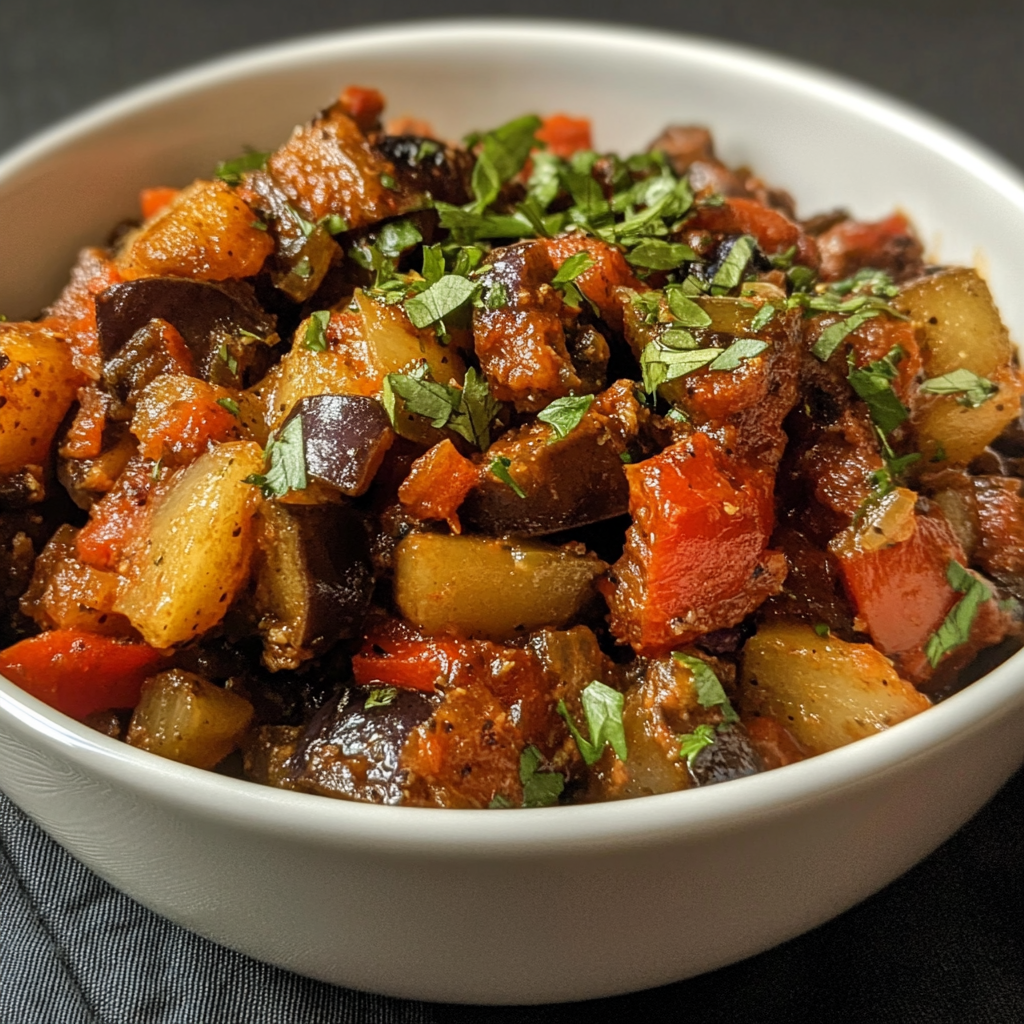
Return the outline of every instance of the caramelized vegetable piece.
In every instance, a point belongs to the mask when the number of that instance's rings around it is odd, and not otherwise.
[[[166,275],[210,281],[247,278],[256,274],[273,250],[273,242],[266,232],[254,228],[255,215],[236,194],[222,182],[197,181],[180,193],[137,232],[129,237],[117,260],[118,269],[125,280]]]
[[[72,351],[62,338],[42,326],[28,323],[1,323],[0,328],[0,476],[16,473],[28,465],[44,467],[50,463],[55,434],[85,378],[75,367]]]
[[[301,419],[306,475],[351,496],[362,495],[368,488],[394,438],[387,415],[378,401],[364,396],[327,394],[303,398],[295,405],[286,423],[297,417]]]
[[[446,521],[454,534],[461,533],[461,525],[457,511],[479,478],[479,468],[460,454],[450,440],[445,439],[432,447],[412,464],[409,474],[399,488],[398,496],[403,506],[419,519],[438,519]]]
[[[377,149],[393,164],[395,178],[402,192],[417,194],[429,194],[434,200],[460,206],[470,201],[469,183],[474,162],[472,154],[420,134],[389,134],[377,141]]]
[[[111,708],[133,707],[138,701],[142,681],[155,671],[162,658],[159,652],[143,644],[122,642],[113,638],[79,630],[56,630],[26,639],[0,652],[0,672],[28,693],[59,711],[80,720],[93,713]]]
[[[164,649],[200,636],[221,620],[247,576],[251,551],[252,519],[260,500],[260,491],[245,480],[263,471],[263,452],[252,442],[226,443],[203,455],[175,478],[170,490],[154,510],[149,530],[149,544],[133,561],[128,574],[129,584],[116,606],[151,645]]]
[[[761,629],[744,647],[739,703],[741,715],[766,715],[783,724],[810,754],[819,754],[880,731],[928,708],[931,701],[899,677],[889,661],[869,644],[851,644],[834,637],[820,637],[810,625],[779,624]]]
[[[285,777],[288,787],[328,796],[386,804],[402,803],[408,771],[401,755],[410,733],[430,716],[438,700],[410,690],[390,691],[350,688],[328,701],[311,720],[288,763]]]
[[[976,407],[959,403],[962,394],[920,394],[912,416],[925,459],[966,464],[977,456],[1019,416],[1024,382],[1014,366],[1014,351],[988,287],[974,269],[954,268],[935,272],[906,285],[893,303],[919,326],[922,333],[921,353],[927,378],[934,379],[957,370],[967,370],[995,384],[999,391]]]
[[[581,611],[594,594],[594,580],[607,566],[595,557],[535,543],[507,541],[481,537],[414,534],[405,538],[395,550],[395,603],[406,618],[427,633],[452,632],[464,636],[500,640],[514,638],[545,626],[562,627]]]
[[[122,404],[134,407],[138,393],[158,376],[175,374],[193,375],[195,370],[192,354],[176,327],[163,320],[153,319],[135,331],[125,344],[104,363],[103,382]]]
[[[513,402],[520,411],[538,411],[555,399],[580,391],[581,381],[572,364],[566,346],[564,316],[570,318],[559,295],[549,284],[556,271],[542,242],[525,242],[492,251],[487,260],[491,269],[480,277],[486,295],[496,291],[504,296],[505,303],[497,308],[476,308],[473,314],[474,346],[481,368],[497,400]]]
[[[259,626],[264,642],[264,662],[273,670],[298,667],[302,662],[330,648],[339,638],[358,636],[372,593],[374,581],[366,532],[359,517],[348,506],[291,506],[269,501],[260,508],[258,541],[261,554],[256,575],[256,606],[260,615]]]
[[[766,549],[773,526],[773,473],[755,470],[730,456],[712,437],[698,433],[648,460],[626,468],[633,524],[628,532],[625,553],[612,569],[611,583],[601,585],[610,606],[612,632],[639,653],[660,654],[711,631],[736,624],[781,587],[787,570],[783,554]]]
[[[508,458],[508,473],[523,493],[522,497],[492,473],[481,473],[460,510],[461,517],[472,528],[493,535],[537,536],[612,518],[628,511],[629,493],[622,456],[635,442],[647,414],[634,397],[632,381],[623,380],[596,398],[577,425],[561,440],[552,425],[539,421],[504,435],[488,449],[485,462]]]
[[[139,702],[132,716],[126,739],[129,744],[173,760],[200,768],[211,769],[238,747],[253,717],[253,706],[238,694],[219,687],[192,673],[174,669],[155,676],[143,685]]]
[[[210,382],[238,388],[250,374],[261,376],[265,367],[266,347],[276,343],[275,319],[261,309],[250,286],[242,283],[217,284],[164,277],[127,282],[109,287],[96,299],[96,314],[101,354],[109,360],[120,352],[138,330],[154,319],[164,320],[174,326],[188,345],[197,374]]]
[[[835,281],[850,277],[863,267],[885,271],[897,282],[921,273],[923,248],[905,215],[897,213],[879,222],[865,223],[844,219],[818,236],[817,243],[821,256],[820,276],[826,281]]]

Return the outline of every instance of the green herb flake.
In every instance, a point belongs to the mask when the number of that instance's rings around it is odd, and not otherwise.
[[[405,309],[410,321],[418,328],[425,328],[440,321],[457,310],[472,298],[479,286],[465,277],[447,273],[424,291],[405,301]]]
[[[236,400],[230,397],[224,397],[216,400],[216,403],[223,408],[233,416],[237,418],[240,414],[240,409]]]
[[[214,176],[232,186],[236,186],[240,184],[245,173],[264,169],[271,153],[249,150],[241,156],[228,161],[218,162]]]
[[[251,227],[257,230],[264,231],[268,231],[268,223],[261,219],[256,219],[249,223]]]
[[[487,290],[484,302],[487,308],[492,310],[506,307],[508,304],[508,298],[506,286],[503,282],[498,281],[491,285]]]
[[[711,363],[721,355],[723,350],[719,348],[681,348],[673,346],[671,336],[687,334],[681,331],[668,331],[663,336],[648,343],[641,354],[640,363],[644,389],[649,394],[653,394],[660,385],[693,372]]]
[[[308,280],[312,274],[312,266],[308,256],[303,256],[293,268],[291,272],[303,280]]]
[[[972,627],[981,604],[991,599],[992,593],[988,586],[957,562],[953,559],[948,563],[946,575],[950,586],[956,591],[964,595],[951,609],[937,631],[929,638],[925,647],[925,653],[932,668],[936,668],[944,655],[969,641]]]
[[[398,695],[397,687],[391,686],[376,688],[370,690],[364,702],[364,708],[369,709],[387,706],[394,702]]]
[[[822,361],[826,362],[847,337],[870,319],[879,315],[879,309],[870,308],[861,310],[842,320],[837,321],[824,329],[812,348],[812,353]]]
[[[756,248],[756,241],[751,235],[742,235],[736,239],[725,258],[717,270],[711,282],[713,290],[720,294],[724,294],[741,283],[745,270]]]
[[[980,376],[968,369],[962,368],[938,377],[925,380],[920,387],[921,392],[939,395],[960,395],[957,403],[975,409],[993,397],[998,391],[998,386],[986,378]]]
[[[397,258],[404,252],[419,244],[423,239],[420,232],[413,223],[406,219],[386,223],[381,229],[376,244],[382,254],[391,258]]]
[[[756,333],[764,329],[771,321],[774,318],[777,311],[774,305],[767,301],[757,312],[751,321],[750,326],[751,333]]]
[[[151,474],[151,478],[154,482],[158,482],[160,479],[162,467],[162,455],[155,463]]]
[[[552,806],[556,804],[564,788],[565,782],[564,778],[559,772],[538,770],[544,760],[537,746],[529,745],[522,751],[519,767],[519,776],[523,789],[523,806],[528,808]]]
[[[545,211],[561,190],[561,176],[563,163],[555,154],[545,151],[533,153],[531,174],[527,186],[528,196],[534,200],[539,208]]]
[[[398,187],[396,182],[393,176],[387,173],[382,173],[379,179],[382,186],[387,189],[393,191],[397,191]]]
[[[408,412],[427,418],[436,430],[445,426],[453,414],[460,406],[461,396],[459,389],[449,385],[444,385],[410,374],[396,374],[392,373],[384,379],[392,394],[404,399]]]
[[[590,736],[589,740],[583,737],[568,710],[564,700],[560,700],[556,710],[565,722],[586,764],[592,765],[600,759],[606,745],[610,746],[619,759],[625,763],[628,752],[622,716],[624,704],[623,694],[595,679],[581,692],[580,699]]]
[[[494,796],[488,805],[488,809],[511,809],[515,806],[506,795],[498,793]]]
[[[867,405],[873,422],[886,437],[909,418],[909,412],[894,391],[892,383],[898,375],[897,364],[904,354],[900,346],[895,346],[886,356],[859,369],[852,369],[848,376],[848,381],[855,392]]]
[[[505,484],[521,499],[526,499],[526,493],[510,474],[511,459],[499,456],[493,460],[489,467],[490,472]]]
[[[717,676],[709,665],[701,659],[679,652],[672,652],[672,659],[691,671],[698,701],[703,708],[719,707],[721,711],[724,725],[739,722],[739,717],[733,708]]]
[[[814,625],[814,631],[819,637],[826,638],[830,637],[831,633],[830,627],[827,623],[819,622]]]
[[[301,213],[292,206],[288,204],[287,209],[289,214],[298,226],[305,237],[310,237],[317,226],[303,217]]]
[[[487,381],[471,366],[466,373],[458,406],[447,426],[483,451],[490,446],[490,424],[501,411],[501,404],[494,399],[490,392]]]
[[[330,319],[331,314],[329,310],[321,310],[312,313],[307,324],[304,336],[304,344],[307,349],[316,352],[324,352],[327,348],[327,341],[326,332]]]
[[[768,348],[768,344],[761,340],[746,338],[737,338],[710,364],[710,369],[719,371],[736,369],[742,361],[757,357]]]
[[[554,400],[544,409],[537,414],[537,419],[552,426],[554,434],[548,443],[554,443],[565,438],[580,422],[594,401],[594,395],[583,396],[568,396]]]
[[[541,127],[542,121],[534,115],[525,115],[484,134],[480,140],[480,148],[471,178],[471,187],[475,200],[472,210],[477,213],[483,213],[497,197],[503,184],[511,179],[521,170],[535,145],[535,133]]]
[[[230,373],[237,374],[238,370],[238,361],[228,348],[226,343],[222,343],[218,351],[218,356],[226,365]]]
[[[679,756],[687,761],[688,766],[692,767],[696,756],[703,750],[715,742],[716,735],[714,727],[709,724],[700,724],[690,733],[679,736]]]
[[[422,275],[428,286],[434,284],[444,276],[445,270],[445,260],[440,243],[428,247],[424,246],[422,250]]]
[[[619,458],[622,463],[627,464],[632,464],[634,460],[631,454],[627,451],[622,451],[624,452],[619,453]]]
[[[665,295],[669,309],[675,319],[676,323],[683,327],[702,328],[710,326],[712,321],[710,316],[701,306],[686,295],[682,285],[670,285],[665,287]]]
[[[654,270],[672,270],[680,267],[683,263],[697,259],[696,254],[691,247],[683,243],[674,243],[659,239],[649,239],[641,242],[626,254],[626,259],[631,265]]]
[[[551,284],[556,287],[567,284],[573,281],[596,264],[589,252],[581,251],[567,258],[552,279]]]
[[[244,481],[261,487],[265,497],[281,497],[294,490],[304,490],[307,486],[303,433],[301,417],[295,415],[284,426],[276,437],[272,437],[263,454],[268,467],[265,474],[253,474]]]
[[[342,216],[338,214],[328,214],[321,218],[320,222],[331,236],[345,233],[350,229],[347,220]]]

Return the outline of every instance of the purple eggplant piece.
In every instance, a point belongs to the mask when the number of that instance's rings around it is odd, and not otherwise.
[[[752,746],[743,727],[733,725],[722,728],[716,732],[714,742],[697,753],[689,765],[690,777],[696,786],[705,786],[751,775],[766,770],[764,762]]]
[[[252,286],[242,282],[214,283],[172,277],[141,278],[113,285],[97,296],[96,305],[100,352],[104,359],[110,359],[126,345],[137,330],[156,318],[167,321],[179,331],[192,353],[198,375],[211,382],[230,387],[244,387],[258,379],[269,366],[269,347],[277,342],[276,319],[259,308]]]
[[[346,495],[357,496],[366,492],[395,436],[383,407],[374,399],[362,396],[326,394],[302,398],[295,406],[287,419],[301,418],[306,471],[309,477],[336,488]]]
[[[288,781],[291,787],[328,796],[386,804],[400,804],[407,773],[400,762],[403,748],[411,732],[428,719],[440,700],[439,696],[401,689],[388,689],[382,697],[389,702],[367,707],[367,702],[376,691],[352,687],[327,702],[311,719],[291,758]]]
[[[290,505],[270,502],[261,514],[266,532],[257,577],[255,602],[260,613],[260,630],[264,640],[264,659],[272,669],[295,668],[310,657],[326,651],[339,640],[359,636],[375,583],[366,530],[361,517],[347,505]]]

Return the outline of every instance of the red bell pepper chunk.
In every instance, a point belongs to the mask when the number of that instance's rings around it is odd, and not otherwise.
[[[582,117],[578,118],[559,113],[545,118],[541,127],[535,134],[536,138],[545,143],[551,152],[564,159],[579,151],[592,150],[591,128],[590,119]]]
[[[162,653],[142,643],[127,643],[111,637],[71,629],[50,631],[18,642],[0,653],[0,673],[31,695],[69,716],[81,720],[90,714],[108,709],[133,707],[138,703],[142,682],[155,673],[163,658]]]
[[[140,206],[143,218],[147,220],[154,216],[169,205],[179,193],[180,189],[169,187],[154,187],[140,190]]]
[[[448,681],[458,663],[469,660],[466,644],[450,638],[422,638],[413,630],[400,623],[388,623],[369,634],[363,648],[352,659],[354,681],[360,686],[380,686],[387,685],[433,693],[438,681]]]

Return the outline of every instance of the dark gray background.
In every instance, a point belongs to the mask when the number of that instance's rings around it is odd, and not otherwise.
[[[247,960],[169,926],[105,885],[58,849],[0,797],[0,1024],[325,1024],[338,1021],[556,1021],[614,1016],[627,1020],[695,1018],[706,1024],[735,1021],[1014,1022],[1024,1021],[1024,774],[1019,773],[993,803],[932,857],[874,898],[817,931],[744,963],[686,983],[595,1004],[531,1009],[440,1007],[394,1001],[334,989]],[[1024,166],[1024,1],[870,0],[832,5],[806,0],[704,0],[700,3],[519,2],[490,4],[485,13],[619,21],[660,30],[703,34],[768,49],[843,73],[915,103],[977,137],[1017,165]],[[165,72],[235,49],[322,30],[425,17],[483,14],[485,9],[466,3],[353,3],[184,0],[151,3],[123,0],[0,0],[0,150],[97,100]],[[616,941],[615,921],[602,922],[596,907],[595,920]],[[382,970],[402,970],[381,951]]]

